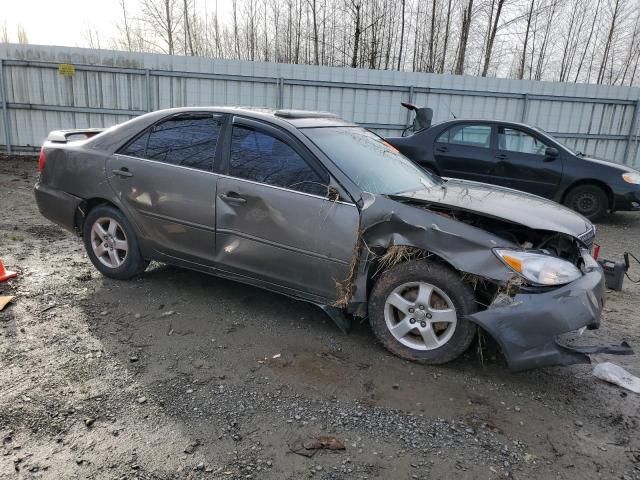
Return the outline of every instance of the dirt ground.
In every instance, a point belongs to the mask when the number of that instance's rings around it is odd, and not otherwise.
[[[376,343],[366,323],[346,336],[316,307],[243,285],[155,263],[136,281],[122,282],[103,278],[91,265],[78,238],[49,223],[37,211],[32,192],[37,170],[34,161],[0,161],[0,258],[19,273],[18,279],[0,285],[0,294],[17,296],[0,315],[0,478],[282,479],[573,478],[640,479],[640,396],[595,379],[588,364],[511,374],[499,359],[479,358],[475,350],[445,367],[424,367],[392,357]],[[640,351],[640,287],[626,280],[623,292],[608,292],[602,329],[583,334],[582,342],[629,343]],[[640,215],[617,213],[599,225],[598,240],[604,257],[620,257],[625,250],[640,254]],[[334,435],[344,443],[346,450],[320,450],[311,458],[292,453],[290,447],[320,435]],[[640,355],[620,357],[601,355],[595,361],[611,360],[640,376]],[[630,271],[640,277],[640,265]]]

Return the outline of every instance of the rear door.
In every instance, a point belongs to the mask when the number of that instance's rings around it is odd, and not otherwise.
[[[241,275],[322,298],[336,299],[336,283],[346,278],[358,235],[359,213],[355,205],[349,201],[330,200],[327,195],[331,177],[319,161],[296,139],[287,132],[261,122],[235,117],[231,134],[226,176],[219,179],[216,200],[216,249],[219,268]]]
[[[496,175],[502,178],[503,184],[512,188],[528,192],[548,198],[552,198],[561,179],[562,173],[562,160],[561,156],[552,157],[545,154],[547,148],[551,146],[544,142],[541,137],[530,131],[506,125],[498,125],[498,156],[500,163],[496,170]]]
[[[442,176],[492,183],[494,169],[497,163],[492,141],[494,127],[489,124],[462,123],[453,125],[439,135],[434,143],[434,156]]]
[[[129,215],[150,245],[161,254],[193,263],[210,266],[214,264],[215,250],[215,217],[214,202],[218,175],[212,172],[218,139],[226,116],[207,112],[181,113],[163,120],[141,134],[107,161],[107,171],[109,182]]]

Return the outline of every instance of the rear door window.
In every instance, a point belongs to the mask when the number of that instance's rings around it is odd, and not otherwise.
[[[223,121],[223,116],[193,114],[195,115],[183,115],[161,122],[125,147],[120,153],[135,157],[158,161],[172,165],[181,166],[207,171],[212,171],[216,148]]]
[[[251,128],[235,125],[233,129],[229,165],[229,175],[236,177],[307,193],[326,196],[329,182],[329,175],[325,171],[321,175],[315,170],[287,143],[267,133]]]
[[[483,148],[489,149],[491,145],[491,133],[492,127],[489,125],[458,125],[454,126],[443,133],[438,137],[437,142],[450,144]]]

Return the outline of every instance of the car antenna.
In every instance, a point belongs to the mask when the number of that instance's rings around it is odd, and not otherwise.
[[[448,106],[449,111],[450,109],[450,114],[452,115],[454,119],[457,119],[457,117],[453,112],[451,106],[449,102],[445,100]]]

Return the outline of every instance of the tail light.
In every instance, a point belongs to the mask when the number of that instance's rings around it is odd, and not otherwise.
[[[38,171],[42,173],[44,169],[46,164],[46,155],[44,149],[45,148],[42,148],[39,155],[38,164]]]

